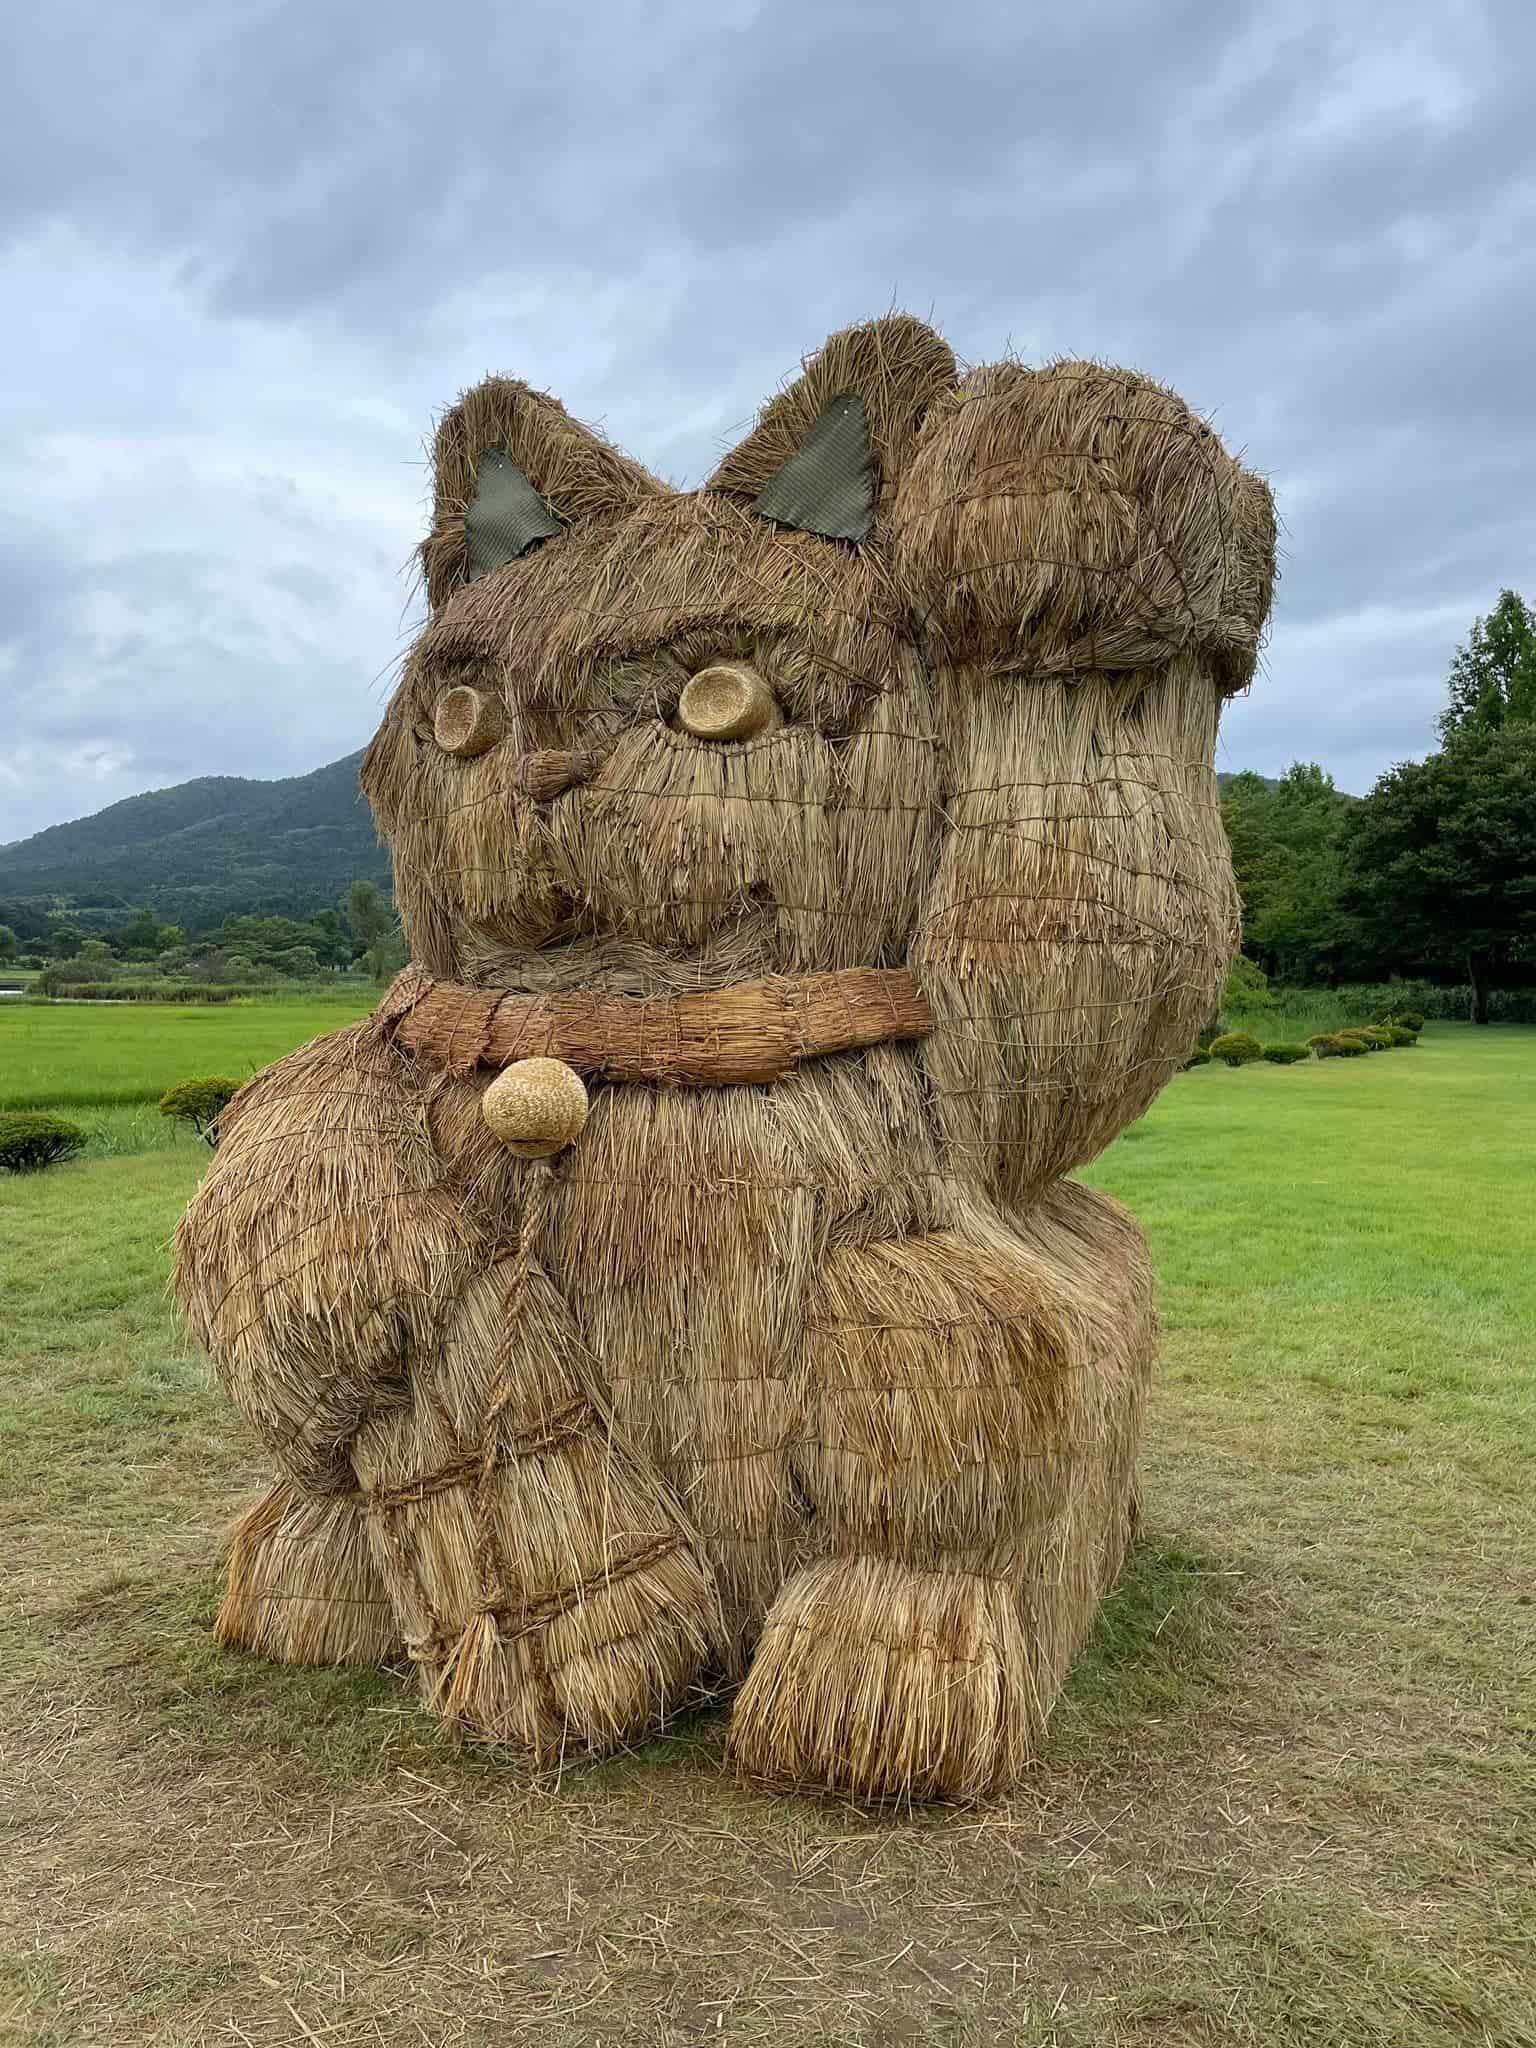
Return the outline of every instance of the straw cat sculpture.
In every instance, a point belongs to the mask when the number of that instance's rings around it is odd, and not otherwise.
[[[435,443],[435,516],[422,556],[432,612],[367,756],[362,780],[388,843],[413,963],[369,1020],[300,1049],[243,1088],[178,1238],[180,1299],[279,1475],[235,1534],[222,1640],[292,1661],[414,1659],[430,1704],[460,1727],[543,1754],[634,1742],[705,1686],[735,1685],[730,1751],[752,1777],[879,1798],[978,1797],[1016,1781],[1128,1543],[1154,1326],[1144,1242],[1127,1214],[1066,1176],[1139,1116],[1183,1059],[1219,992],[1235,935],[1235,899],[1211,764],[1221,702],[1251,677],[1274,570],[1270,498],[1173,394],[1137,375],[1080,362],[958,370],[927,326],[895,316],[833,336],[696,493],[675,493],[525,384],[491,378],[446,414]]]

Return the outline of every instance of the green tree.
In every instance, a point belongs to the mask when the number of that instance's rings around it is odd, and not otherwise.
[[[34,953],[44,950],[54,914],[44,909],[34,900],[5,898],[0,900],[0,920],[14,931],[23,950]]]
[[[392,908],[376,885],[366,880],[356,880],[349,887],[346,899],[347,918],[357,939],[363,946],[371,974],[376,982],[383,982],[397,971],[404,958],[399,926]]]
[[[1536,616],[1516,591],[1504,590],[1489,617],[1475,619],[1467,643],[1457,651],[1448,680],[1448,705],[1438,721],[1443,742],[1472,730],[1494,730],[1511,723],[1536,720]]]
[[[18,945],[16,934],[10,926],[0,924],[0,961],[10,961],[16,956]]]
[[[83,941],[79,949],[79,958],[82,963],[89,963],[98,979],[110,979],[116,970],[117,959],[110,945],[102,938],[91,938]]]
[[[1331,777],[1318,764],[1297,762],[1273,785],[1250,771],[1232,777],[1223,795],[1222,813],[1232,850],[1242,908],[1244,949],[1277,979],[1308,982],[1334,980],[1358,948],[1360,935],[1356,919],[1345,906],[1342,836],[1352,800],[1336,790]]]
[[[336,968],[347,967],[353,956],[353,940],[346,920],[338,909],[325,909],[313,914],[308,922],[309,937],[307,941],[315,947],[322,966]]]
[[[1536,961],[1536,722],[1488,727],[1471,726],[1422,763],[1401,763],[1383,775],[1350,816],[1347,838],[1348,896],[1353,907],[1396,956],[1463,971],[1472,989],[1471,1020],[1486,1025],[1490,989],[1519,981]]]
[[[1274,787],[1254,771],[1243,771],[1232,776],[1225,786],[1220,808],[1231,849],[1245,926],[1261,909],[1268,886],[1269,833],[1268,822]]]
[[[122,954],[140,954],[147,957],[159,952],[169,943],[159,922],[148,908],[142,908],[125,924],[114,931],[111,937]]]

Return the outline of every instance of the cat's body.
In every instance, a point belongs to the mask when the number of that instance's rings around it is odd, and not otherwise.
[[[438,435],[438,514],[424,554],[435,609],[364,768],[418,967],[438,982],[537,996],[653,1000],[871,968],[907,971],[932,1009],[932,1031],[803,1060],[770,1082],[682,1086],[594,1077],[586,1129],[550,1163],[516,1158],[486,1130],[474,1056],[433,1064],[407,1051],[391,1012],[281,1062],[244,1091],[182,1234],[181,1293],[204,1339],[288,1476],[238,1539],[225,1636],[280,1656],[381,1656],[405,1644],[451,1717],[534,1748],[632,1739],[712,1674],[737,1682],[734,1752],[754,1774],[881,1795],[974,1795],[1017,1777],[1127,1541],[1153,1329],[1145,1251],[1128,1217],[1063,1176],[1137,1116],[1187,1051],[1225,972],[1234,906],[1210,768],[1221,695],[1245,677],[1267,602],[1273,540],[1267,497],[1167,393],[1092,365],[982,371],[958,384],[946,349],[918,323],[893,319],[835,338],[699,494],[672,494],[521,385],[480,386]],[[847,475],[833,476],[837,535],[814,529],[819,475],[794,459],[829,413],[845,435],[851,395],[870,451],[866,524],[850,539]],[[691,678],[725,663],[747,679],[763,717],[749,737],[700,739],[682,695]],[[452,690],[472,739],[446,751],[441,705]]]

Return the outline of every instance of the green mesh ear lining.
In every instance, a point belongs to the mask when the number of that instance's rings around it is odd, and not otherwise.
[[[869,539],[874,529],[876,480],[864,402],[858,395],[846,394],[832,398],[816,420],[801,447],[784,462],[755,500],[755,511],[776,523],[830,538],[859,542]]]
[[[481,457],[477,470],[475,495],[465,517],[468,577],[471,581],[527,553],[531,548],[563,531],[560,523],[520,469],[500,450],[490,449]]]

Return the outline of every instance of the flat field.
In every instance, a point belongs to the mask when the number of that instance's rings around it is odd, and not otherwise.
[[[197,1145],[94,1157],[0,1189],[0,1778],[0,2039],[43,2044],[487,2044],[920,2048],[1444,2048],[1536,2048],[1536,1174],[1536,1030],[1432,1025],[1418,1047],[1355,1061],[1185,1074],[1089,1174],[1143,1216],[1159,1268],[1165,1340],[1146,1453],[1147,1532],[1082,1659],[1026,1788],[998,1808],[892,1817],[759,1795],[722,1774],[723,1716],[704,1712],[637,1755],[537,1778],[513,1758],[450,1747],[397,1673],[294,1672],[214,1650],[220,1531],[263,1476],[262,1459],[175,1329],[165,1298],[166,1238],[206,1156]],[[283,1049],[271,1036],[207,1041],[166,1070],[163,1015],[80,1011],[63,1062],[156,1094],[170,1079]],[[267,1010],[197,1015],[198,1027],[280,1031]],[[340,1020],[332,1011],[288,1025],[288,1044]],[[21,1058],[59,1073],[59,1041]]]
[[[109,1105],[152,1104],[175,1082],[198,1075],[223,1074],[241,1080],[309,1038],[341,1027],[374,1006],[378,991],[353,982],[324,993],[217,1004],[66,1003],[38,1005],[15,999],[0,1002],[0,1110],[44,1108],[66,1113]]]

